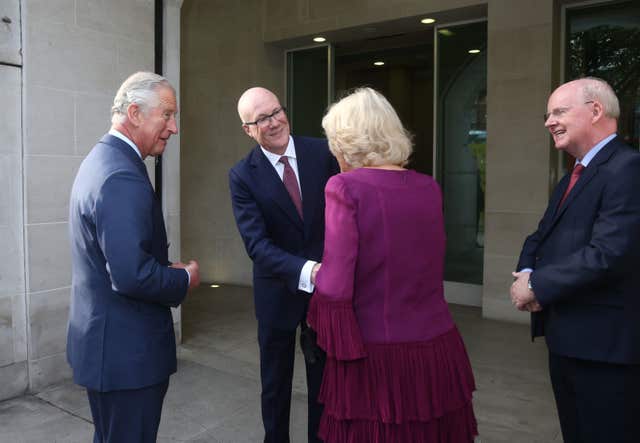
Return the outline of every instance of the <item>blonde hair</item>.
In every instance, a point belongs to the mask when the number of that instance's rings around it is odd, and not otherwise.
[[[331,152],[337,157],[339,153],[351,167],[374,166],[389,164],[405,166],[412,151],[411,135],[403,126],[396,112],[384,96],[371,88],[366,87],[358,89],[331,106],[321,122],[328,139]]]

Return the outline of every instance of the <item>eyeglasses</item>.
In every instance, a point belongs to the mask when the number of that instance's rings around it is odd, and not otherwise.
[[[270,114],[260,118],[252,122],[244,122],[244,125],[250,126],[255,125],[260,128],[263,128],[270,124],[273,118],[278,118],[282,112],[286,112],[286,107],[280,107],[274,111]]]
[[[552,116],[555,118],[559,118],[563,116],[565,114],[573,107],[571,106],[569,107],[562,107],[553,109],[550,113],[545,113],[543,116],[545,122]],[[587,101],[582,104],[587,104],[594,103],[594,101]]]

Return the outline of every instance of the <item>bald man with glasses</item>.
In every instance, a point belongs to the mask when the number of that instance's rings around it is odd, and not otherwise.
[[[330,153],[325,139],[291,136],[286,110],[272,92],[258,86],[244,92],[238,102],[238,111],[244,132],[258,143],[248,154],[230,170],[229,180],[234,216],[248,254],[253,262],[253,280],[255,311],[258,322],[258,338],[260,353],[262,417],[265,430],[264,443],[290,443],[289,426],[296,330],[302,324],[304,337],[309,338],[311,334],[304,323],[309,299],[314,289],[315,275],[320,266],[324,241],[324,188],[327,180],[339,170],[335,159]],[[316,401],[321,383],[324,357],[318,347],[315,352],[305,354],[308,394],[308,442],[319,442],[317,434],[322,408]]]
[[[576,158],[574,168],[559,183],[553,192],[547,209],[537,229],[524,243],[511,291],[512,302],[518,309],[532,312],[532,336],[545,336],[549,352],[549,371],[565,443],[640,443],[640,432],[637,423],[640,401],[640,155],[617,135],[617,120],[620,113],[618,99],[609,84],[599,78],[582,78],[559,86],[549,98],[545,123],[557,148]]]

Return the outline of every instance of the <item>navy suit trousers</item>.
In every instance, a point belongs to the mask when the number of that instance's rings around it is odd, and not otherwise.
[[[639,410],[637,405],[640,401],[640,365],[631,365],[615,364],[577,359],[550,353],[549,358],[550,375],[558,410],[564,443],[636,443],[640,441],[640,428],[637,423]]]
[[[265,431],[264,443],[290,443],[289,431],[293,373],[295,354],[296,330],[281,330],[259,324],[258,331],[258,339],[260,351],[260,363],[262,388],[261,399],[262,414]],[[322,412],[322,405],[317,402],[317,397],[320,389],[325,358],[321,358],[313,364],[309,364],[305,360],[306,368],[308,395],[308,443],[320,442],[317,436],[318,429]]]
[[[163,401],[169,385],[168,378],[165,382],[139,389],[102,392],[87,390],[95,428],[94,443],[155,443],[160,422]]]

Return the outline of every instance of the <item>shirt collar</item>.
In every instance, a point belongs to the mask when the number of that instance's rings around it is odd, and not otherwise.
[[[279,155],[271,152],[265,149],[264,147],[260,146],[261,150],[273,166],[275,167],[279,161],[279,159],[283,156],[290,158],[296,159],[296,154],[294,142],[290,135],[287,147],[283,155]]]
[[[604,146],[616,136],[616,133],[613,133],[599,142],[584,156],[582,160],[576,160],[576,164],[580,163],[586,168],[590,162]]]
[[[138,156],[142,159],[141,153],[133,141],[132,141],[127,137],[119,131],[113,128],[109,129],[109,134],[117,138],[118,138],[126,143],[135,151]]]

